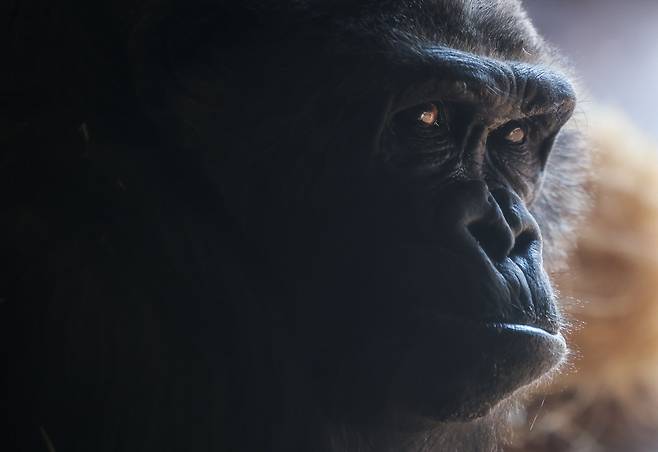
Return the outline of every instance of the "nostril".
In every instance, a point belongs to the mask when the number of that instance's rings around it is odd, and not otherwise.
[[[495,189],[486,193],[481,193],[476,202],[469,204],[465,203],[460,225],[464,234],[469,234],[476,243],[477,248],[486,254],[491,261],[500,263],[510,257],[516,256],[520,257],[527,256],[533,252],[533,247],[541,242],[536,223],[527,209],[522,199],[513,192],[507,189]]]
[[[492,222],[478,221],[467,226],[468,231],[478,244],[492,261],[502,261],[508,256],[511,249],[514,244],[514,240],[509,228],[504,228],[500,222]]]
[[[531,247],[533,243],[537,241],[537,235],[531,230],[525,230],[515,238],[514,245],[510,252],[509,251],[509,256],[523,256],[528,254]]]

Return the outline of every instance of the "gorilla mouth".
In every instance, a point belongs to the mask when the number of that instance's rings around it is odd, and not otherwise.
[[[391,269],[381,271],[391,280],[395,280],[397,274],[402,274],[404,279],[404,290],[396,291],[394,296],[410,300],[421,317],[429,316],[435,318],[442,316],[468,321],[501,325],[517,325],[537,328],[555,336],[559,331],[561,323],[556,298],[542,264],[541,245],[538,240],[516,245],[516,252],[499,259],[493,259],[470,234],[457,237],[451,247],[425,242],[406,244],[394,260],[405,264]],[[384,292],[381,297],[393,296]]]
[[[421,333],[426,345],[415,349],[409,354],[399,380],[408,408],[417,413],[436,420],[447,421],[460,421],[469,420],[486,415],[493,407],[522,388],[534,382],[560,365],[567,351],[566,341],[560,332],[552,333],[542,328],[524,324],[467,320],[458,317],[434,317],[433,327],[426,324]],[[432,380],[441,374],[441,385],[433,385]],[[428,368],[427,356],[437,357]]]
[[[541,278],[533,278],[534,273],[542,272],[541,268],[533,268],[532,263],[521,259],[508,259],[503,264],[491,264],[491,271],[494,278],[499,280],[495,287],[489,287],[485,293],[495,299],[496,309],[496,315],[491,319],[487,319],[487,323],[494,325],[503,325],[522,329],[526,327],[530,330],[539,329],[552,335],[559,334],[559,323],[558,316],[555,310],[556,302],[551,289],[536,282]]]
[[[457,419],[468,419],[483,416],[500,401],[511,395],[519,389],[532,383],[559,366],[566,354],[567,348],[565,338],[558,332],[552,333],[540,328],[528,325],[507,323],[486,323],[480,327],[471,325],[469,335],[479,338],[474,351],[481,361],[452,379],[451,385],[454,389],[461,390],[459,397],[452,397],[452,406],[454,410],[450,416]],[[447,410],[451,406],[450,397],[443,397],[442,409]],[[466,345],[473,344],[471,339],[462,335],[460,341]]]

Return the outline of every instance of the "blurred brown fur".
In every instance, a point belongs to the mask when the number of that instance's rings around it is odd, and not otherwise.
[[[597,151],[589,187],[594,207],[584,222],[567,272],[556,276],[568,314],[573,319],[574,327],[568,337],[574,352],[570,367],[552,383],[545,397],[540,395],[518,419],[514,451],[572,451],[583,452],[606,451],[658,451],[658,147],[646,140],[622,115],[611,111],[589,117],[591,136]]]

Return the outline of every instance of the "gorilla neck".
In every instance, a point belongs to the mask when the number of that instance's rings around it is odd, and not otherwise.
[[[469,422],[436,422],[428,421],[415,423],[412,427],[400,428],[389,425],[385,425],[367,433],[356,432],[348,426],[333,426],[329,428],[326,442],[319,450],[331,452],[423,452],[488,450],[493,451],[497,450],[501,444],[505,443],[508,435],[507,421],[502,417],[508,415],[502,409],[486,416]]]
[[[509,427],[511,415],[519,409],[516,399],[510,399],[502,402],[486,416],[467,422],[442,422],[425,419],[403,419],[399,418],[373,422],[367,427],[357,426],[352,423],[342,423],[323,420],[319,417],[308,416],[309,411],[303,409],[285,411],[296,411],[297,414],[289,417],[279,424],[282,428],[275,431],[272,451],[363,452],[410,452],[471,451],[477,450],[498,451],[501,445],[509,442],[510,431]],[[291,444],[292,437],[297,439],[296,445]]]

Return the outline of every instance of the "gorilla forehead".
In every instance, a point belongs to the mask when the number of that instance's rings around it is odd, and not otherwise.
[[[287,7],[259,4],[258,8],[266,16],[272,17],[272,11],[284,12],[284,21],[276,20],[287,28],[292,24],[311,20],[317,25],[326,19],[343,32],[333,36],[370,35],[396,47],[405,44],[411,47],[441,45],[481,55],[525,61],[536,61],[544,46],[542,40],[531,24],[518,0],[439,0],[381,1],[311,0],[300,2],[293,2]],[[367,42],[361,42],[361,49],[367,48]]]
[[[422,45],[443,44],[453,48],[487,56],[509,58],[529,61],[538,51],[541,44],[541,40],[528,20],[518,1],[491,1],[447,0],[424,1],[420,0],[412,2],[383,2],[378,5],[385,18],[380,33],[398,44],[406,41],[410,45]]]

